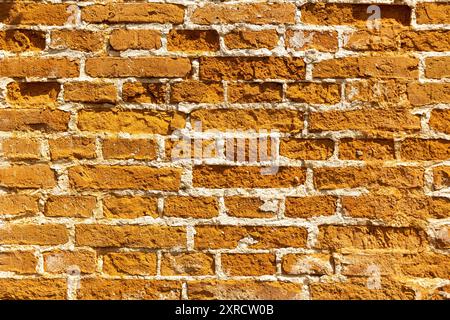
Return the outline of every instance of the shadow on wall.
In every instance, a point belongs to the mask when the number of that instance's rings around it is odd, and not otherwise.
[[[7,1],[3,0],[0,0],[0,23],[5,23],[13,25],[21,24],[20,23],[22,19],[22,14],[18,11],[17,6],[20,5],[21,1],[19,0],[11,0]]]

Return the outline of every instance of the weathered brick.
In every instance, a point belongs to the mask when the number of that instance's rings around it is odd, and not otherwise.
[[[338,49],[338,36],[337,32],[333,31],[321,31],[299,30],[288,30],[286,33],[286,47],[298,51],[315,50],[325,52],[336,52]]]
[[[39,212],[39,206],[38,202],[39,198],[36,196],[25,195],[19,194],[6,194],[0,196],[0,215],[34,215]]]
[[[42,131],[46,132],[65,131],[68,127],[68,125],[70,114],[66,112],[58,110],[38,109],[26,110],[22,109],[18,110],[4,109],[0,109],[0,131]]]
[[[450,31],[446,30],[428,30],[424,31],[405,31],[400,34],[400,42],[401,48],[405,50],[418,51],[434,51],[441,52],[450,50]]]
[[[344,35],[344,42],[343,47],[348,50],[355,51],[380,51],[378,52],[394,51],[400,49],[401,41],[399,38],[399,34],[402,29],[397,26],[381,26],[381,28],[375,29],[358,29]],[[405,46],[408,51],[407,44],[405,45]]]
[[[125,159],[148,160],[153,160],[157,158],[156,150],[157,146],[154,140],[146,139],[130,139],[112,138],[103,140],[103,147],[102,151],[104,159]]]
[[[450,187],[450,167],[446,166],[442,166],[440,167],[435,167],[433,171],[434,179],[434,186],[436,189],[447,188],[445,187]]]
[[[78,51],[90,52],[94,52],[99,51],[104,49],[104,37],[101,33],[93,31],[81,30],[56,30],[51,32],[51,40],[50,47],[53,49],[70,49]]]
[[[434,130],[439,131],[446,133],[450,133],[450,111],[449,109],[445,110],[446,109],[436,109],[431,112],[431,115],[429,123],[431,128]]]
[[[442,103],[450,103],[450,84],[446,83],[430,83],[422,84],[416,83],[412,83],[408,85],[408,99],[412,105],[417,106]]]
[[[111,3],[107,4],[100,4],[87,6],[82,9],[82,20],[91,23],[107,23],[111,24],[120,23],[182,23],[184,18],[184,7],[179,5],[162,3]]]
[[[276,266],[275,255],[271,253],[257,253],[253,254],[221,254],[221,263],[222,269],[225,274],[229,276],[251,276],[272,275],[276,273]]]
[[[198,252],[186,253],[163,253],[161,263],[161,274],[164,276],[191,276],[214,275],[215,271],[214,260],[212,256],[208,254]]]
[[[333,250],[370,249],[404,250],[413,251],[417,251],[428,244],[426,234],[423,230],[410,227],[395,227],[373,226],[349,226],[323,225],[319,227],[319,234],[316,246],[321,249]]]
[[[28,30],[22,29],[11,29],[13,30],[0,31],[0,50],[3,50],[13,52],[40,51],[45,49],[45,33],[41,31]]]
[[[314,186],[320,190],[324,190],[346,188],[352,188],[365,187],[371,189],[375,189],[385,187],[392,187],[409,189],[422,188],[424,184],[424,172],[422,168],[400,166],[396,167],[368,166],[363,167],[338,167],[320,168],[314,169]]]
[[[404,160],[450,160],[450,140],[438,139],[429,139],[407,138],[401,142],[401,158]]]
[[[416,17],[417,23],[422,24],[450,24],[450,6],[449,2],[437,3],[428,2],[430,3],[423,2],[417,4],[416,11]]]
[[[39,77],[52,79],[57,78],[70,78],[79,76],[79,61],[69,58],[52,58],[30,57],[12,57],[0,60],[0,76],[3,77],[19,78],[34,77]]]
[[[282,281],[266,281],[244,280],[237,281],[235,280],[222,281],[212,280],[205,280],[201,281],[192,281],[188,282],[188,295],[190,299],[197,300],[277,300],[296,300],[301,298],[303,293],[302,284]]]
[[[369,80],[360,80],[348,82],[346,83],[345,96],[348,101],[353,102],[366,104],[366,105],[386,107],[400,105],[410,107],[407,103],[407,86],[406,81],[390,79],[386,80],[374,79]]]
[[[0,22],[9,25],[18,25],[16,24],[25,25],[64,25],[68,20],[70,16],[68,9],[68,5],[64,4],[49,4],[33,2],[20,2],[12,3],[10,2],[0,3]]]
[[[270,218],[275,217],[279,208],[278,200],[270,199],[263,199],[255,197],[228,196],[227,196],[224,199],[228,215],[233,217],[248,218]]]
[[[224,38],[225,45],[230,49],[261,49],[263,48],[272,49],[276,47],[278,43],[279,39],[276,30],[272,29],[257,31],[246,29],[235,29],[225,35]]]
[[[6,300],[61,300],[66,298],[67,292],[67,285],[65,279],[49,279],[43,278],[21,279],[12,279],[2,278],[0,281],[0,298]]]
[[[130,49],[137,50],[148,50],[159,49],[161,46],[161,34],[158,30],[132,29],[124,30],[120,29],[116,29],[112,31],[110,37],[109,42],[112,48],[118,51],[122,51]]]
[[[347,139],[342,139],[339,144],[339,158],[347,160],[361,160],[365,161],[378,160],[395,160],[395,154],[394,141],[389,139],[353,139],[349,138]]]
[[[447,226],[444,225],[437,229],[436,234],[435,240],[436,242],[436,246],[441,249],[449,249],[450,247],[450,226],[447,225]]]
[[[365,26],[367,22],[373,14],[373,12],[367,9],[371,4],[328,3],[318,2],[320,3],[307,3],[301,7],[302,17],[302,21],[307,24],[326,25],[346,25]],[[379,4],[381,19],[380,23],[383,25],[390,24],[410,25],[411,17],[411,8],[406,5],[385,5]]]
[[[225,80],[231,80],[278,79],[301,80],[305,79],[305,64],[302,58],[294,57],[200,57],[200,78],[203,80],[212,80],[216,81]]]
[[[5,224],[0,230],[0,243],[3,244],[32,245],[54,245],[63,244],[68,241],[68,233],[66,226],[57,224],[44,224],[40,225],[34,224]]]
[[[208,166],[195,166],[193,172],[193,183],[195,187],[216,188],[284,188],[295,187],[303,184],[306,178],[305,172],[304,168],[294,167],[286,167],[268,168],[252,166],[228,166],[212,165]],[[266,174],[270,171],[273,174]]]
[[[0,167],[0,187],[23,189],[44,189],[56,186],[55,172],[47,165],[43,164],[37,164],[33,165],[14,165],[7,167]]]
[[[303,112],[291,109],[204,109],[201,109],[191,112],[191,122],[193,123],[200,121],[203,130],[215,129],[223,131],[224,130],[277,130],[282,132],[295,133],[299,133],[303,128]]]
[[[425,59],[426,68],[425,71],[425,76],[428,78],[440,79],[443,78],[450,78],[450,57],[430,57]]]
[[[114,84],[106,83],[75,82],[69,83],[64,83],[64,97],[65,101],[75,102],[96,103],[115,103],[117,100],[117,90]]]
[[[8,103],[14,106],[29,108],[39,108],[46,107],[53,108],[57,106],[57,98],[60,91],[60,84],[55,82],[12,82],[7,85],[7,99]]]
[[[66,217],[83,218],[87,218],[91,217],[96,206],[96,198],[91,196],[50,196],[47,200],[45,206],[44,215],[52,217]]]
[[[37,259],[32,251],[6,251],[4,252],[0,252],[0,271],[7,272],[14,272],[20,274],[32,274],[36,273]]]
[[[295,21],[295,14],[296,8],[294,4],[286,3],[252,3],[232,4],[225,3],[221,4],[207,4],[201,7],[195,9],[191,17],[191,21],[197,24],[224,24],[245,23],[249,23],[261,25],[266,24],[293,24]]]
[[[191,66],[190,61],[186,58],[152,57],[139,57],[131,58],[109,57],[104,57],[100,58],[88,58],[86,61],[86,72],[89,76],[103,78],[137,77],[148,78],[170,78],[185,77],[191,72]],[[0,76],[2,73],[2,68],[0,63]]]
[[[164,199],[164,205],[163,216],[171,217],[190,218],[212,218],[218,216],[219,212],[219,204],[217,199],[213,197],[199,197],[177,196],[169,196]]]
[[[95,140],[90,138],[78,137],[71,136],[69,137],[63,137],[55,139],[49,140],[50,154],[52,160],[71,159],[91,159],[96,157]]]
[[[272,102],[281,102],[282,98],[282,84],[276,83],[267,82],[265,83],[236,83],[228,85],[228,98],[229,102],[234,103],[249,103]]]
[[[107,274],[115,276],[122,275],[156,275],[156,270],[157,258],[155,253],[145,252],[112,252],[104,255],[103,260],[103,271]]]
[[[285,203],[285,216],[291,218],[307,218],[319,216],[323,216],[334,215],[336,211],[336,198],[332,196],[310,196],[306,197],[287,197]]]
[[[340,87],[338,84],[324,83],[296,83],[292,84],[289,84],[286,93],[286,97],[290,100],[296,102],[318,104],[337,104],[340,100]]]
[[[154,103],[161,104],[165,102],[165,98],[166,86],[160,83],[152,83],[132,82],[128,82],[123,84],[122,93],[122,97],[125,102],[144,103]]]
[[[109,196],[103,199],[103,213],[106,218],[135,218],[147,216],[156,217],[158,216],[157,207],[157,199],[154,197],[126,196]]]
[[[87,273],[94,273],[96,270],[96,253],[92,250],[82,249],[78,249],[74,251],[68,251],[58,250],[46,252],[43,254],[44,260],[44,268],[45,272],[53,273],[58,274],[71,274],[80,272],[84,274]]]
[[[86,190],[110,190],[127,189],[150,190],[158,190],[175,191],[179,189],[181,172],[180,168],[158,168],[143,166],[109,166],[102,165],[98,166],[77,166],[69,169],[69,178],[71,186],[77,189]]]
[[[219,33],[215,30],[179,30],[175,29],[170,31],[167,37],[167,47],[169,51],[197,52],[208,51],[217,51],[220,49],[219,38]]]
[[[81,246],[102,247],[118,247],[145,248],[149,249],[154,248],[162,249],[163,248],[184,248],[186,245],[186,232],[184,227],[176,227],[153,225],[127,225],[115,226],[111,225],[89,224],[84,225],[78,224],[75,229],[76,243]]]
[[[171,97],[170,99],[171,103],[180,103],[184,102],[193,103],[219,103],[224,101],[224,90],[222,84],[219,82],[206,82],[191,80],[187,80],[189,81],[178,82],[171,85]]]
[[[289,248],[287,247],[301,248],[306,246],[307,232],[305,228],[301,227],[262,226],[210,226],[205,225],[201,226],[196,226],[196,233],[194,237],[195,247],[198,249],[234,249],[238,247],[254,249]]]
[[[32,160],[39,159],[41,155],[40,146],[39,141],[33,139],[25,138],[10,138],[2,141],[2,149],[3,157],[10,159],[17,160]]]
[[[334,142],[329,139],[313,139],[291,138],[290,139],[286,138],[281,140],[280,145],[280,155],[288,158],[300,160],[326,160],[332,156],[334,147]]]
[[[172,111],[146,110],[83,110],[78,113],[78,126],[81,131],[105,132],[120,133],[118,132],[135,133],[170,134],[173,130],[183,128],[185,124],[185,116],[182,112]]]
[[[155,280],[133,279],[116,279],[94,278],[85,278],[87,279],[82,279],[77,294],[77,298],[84,300],[163,300],[167,299],[170,300],[181,299],[181,283],[177,281]]]
[[[313,254],[288,254],[283,256],[282,261],[282,270],[284,274],[295,275],[313,275],[317,276],[333,274],[333,267],[330,255],[318,253]]]

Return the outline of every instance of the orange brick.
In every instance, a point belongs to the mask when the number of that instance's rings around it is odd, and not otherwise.
[[[136,218],[145,216],[158,217],[157,204],[157,199],[153,197],[127,196],[109,196],[103,199],[103,204],[104,216],[107,218]]]
[[[83,225],[79,224],[75,230],[76,242],[79,246],[102,247],[119,247],[142,248],[150,249],[155,248],[161,249],[164,248],[184,248],[186,245],[186,232],[184,227],[176,227],[153,225],[124,225],[118,226],[94,224]]]
[[[317,248],[330,250],[373,249],[403,250],[414,251],[419,250],[428,244],[426,234],[423,230],[410,227],[403,227],[399,228],[379,226],[349,226],[323,225],[319,227],[319,232]]]
[[[0,281],[0,298],[7,300],[59,300],[66,299],[67,291],[66,279],[49,279],[43,278],[21,279],[12,279],[2,278]]]
[[[306,246],[307,232],[305,228],[301,227],[263,226],[212,226],[204,225],[202,226],[196,226],[196,232],[194,240],[196,249],[234,249],[239,247],[255,249],[289,248],[287,247],[301,248]]]
[[[362,160],[366,161],[375,160],[395,160],[395,154],[394,141],[385,139],[342,139],[339,144],[339,158],[347,160]]]
[[[125,159],[148,160],[153,160],[157,158],[156,150],[157,146],[154,140],[146,139],[131,139],[111,138],[103,141],[103,157],[106,159]]]
[[[40,51],[45,49],[45,33],[41,31],[28,30],[22,29],[15,29],[11,30],[0,31],[0,50],[3,50],[13,52]]]
[[[0,271],[7,272],[14,272],[20,274],[32,274],[36,273],[37,259],[32,251],[13,251],[9,252],[0,252]]]
[[[425,59],[426,68],[425,72],[425,76],[428,78],[440,79],[443,78],[450,78],[450,57],[430,57]]]
[[[321,31],[299,30],[288,30],[286,33],[286,47],[298,51],[315,50],[325,52],[336,52],[338,48],[338,36],[337,32],[333,31]]]
[[[219,38],[219,33],[215,30],[179,30],[175,29],[170,31],[167,37],[167,47],[169,51],[199,52],[204,51],[217,51],[220,49]]]
[[[84,7],[82,10],[82,20],[89,23],[110,23],[108,24],[123,23],[182,23],[184,19],[184,7],[179,5],[162,3],[111,3],[107,4],[96,4]]]
[[[89,76],[103,78],[137,77],[148,78],[170,78],[185,77],[190,73],[191,69],[190,61],[186,58],[151,57],[119,58],[121,57],[103,57],[101,58],[88,58],[86,61],[86,72]],[[0,63],[0,76],[2,73],[2,68]]]
[[[271,253],[261,253],[259,254],[221,254],[221,263],[223,272],[229,276],[251,276],[272,275],[276,273],[276,268],[275,255]]]
[[[284,274],[295,275],[313,275],[317,276],[333,274],[333,267],[330,255],[324,254],[316,253],[314,254],[288,254],[283,256],[282,261],[282,270]]]
[[[25,25],[63,25],[68,21],[70,14],[68,10],[68,5],[64,4],[50,4],[27,2],[20,2],[16,3],[6,2],[0,4],[0,22],[12,25],[18,24]]]
[[[71,186],[77,189],[84,190],[112,190],[127,189],[150,190],[158,190],[175,191],[179,189],[180,184],[181,170],[178,168],[158,168],[143,166],[109,166],[101,165],[99,166],[77,166],[69,169],[69,178]]]
[[[224,130],[277,130],[283,132],[293,133],[292,134],[301,132],[303,128],[303,112],[291,109],[205,109],[201,109],[191,112],[191,124],[200,121],[203,130],[215,129],[223,131]]]
[[[170,134],[173,130],[185,127],[185,116],[182,112],[172,111],[148,110],[117,110],[83,110],[78,113],[78,125],[80,130],[84,131],[120,133],[118,132],[135,133]]]
[[[39,108],[46,107],[53,108],[57,106],[57,98],[60,91],[60,84],[55,82],[12,82],[7,85],[7,100],[9,104],[20,107],[29,108]]]
[[[245,29],[235,29],[225,35],[224,38],[225,45],[230,49],[260,49],[264,48],[271,49],[275,48],[277,46],[279,39],[276,30],[271,29],[267,30],[256,31]]]
[[[77,102],[94,103],[113,103],[117,102],[117,90],[114,84],[106,83],[73,82],[69,83],[64,83],[64,97],[65,101]]]
[[[304,168],[294,167],[286,167],[268,168],[252,166],[228,166],[212,165],[208,166],[195,166],[193,172],[193,181],[194,187],[215,188],[284,188],[295,187],[303,184],[306,178],[305,172]],[[269,171],[274,174],[266,174]]]
[[[3,156],[10,159],[17,160],[27,160],[39,159],[41,154],[40,149],[40,144],[37,140],[26,138],[11,138],[3,140],[2,144],[2,148]]]
[[[196,103],[218,103],[224,101],[224,90],[222,84],[218,82],[204,82],[192,80],[187,80],[189,81],[178,82],[171,85],[171,103],[179,103],[183,102]]]
[[[249,103],[272,102],[281,102],[282,98],[282,84],[276,83],[267,82],[265,83],[236,83],[228,85],[228,98],[229,102],[234,103]]]
[[[3,77],[18,78],[35,77],[39,77],[52,79],[57,78],[64,78],[79,77],[79,61],[69,58],[52,58],[30,57],[12,57],[10,58],[5,58],[0,61],[0,76]]]
[[[367,22],[373,14],[373,12],[368,10],[369,4],[337,4],[320,2],[318,3],[307,3],[301,7],[302,16],[301,20],[306,24],[327,25],[346,25],[365,26]],[[406,5],[383,5],[379,4],[381,19],[380,23],[383,25],[390,24],[410,25],[411,17],[411,8]]]
[[[338,84],[324,83],[296,83],[292,84],[289,84],[286,93],[286,97],[290,100],[296,102],[318,104],[335,104],[340,102],[340,87]]]
[[[292,57],[202,57],[200,60],[200,78],[203,80],[215,80],[213,81],[228,80],[281,79],[298,80],[302,80],[305,76],[305,64],[302,58]]]
[[[45,272],[53,273],[58,274],[66,274],[89,273],[94,273],[96,270],[96,254],[93,250],[79,249],[75,251],[68,251],[58,250],[46,252],[43,254],[44,260],[44,268]]]
[[[334,142],[329,139],[309,139],[292,138],[288,139],[282,139],[280,143],[280,155],[288,158],[300,160],[326,160],[332,156],[334,148]]]
[[[359,57],[349,57],[325,60],[319,62],[314,65],[313,76],[315,78],[370,78],[418,78],[418,59],[408,56],[361,56]]]
[[[6,194],[0,196],[0,215],[34,215],[39,212],[39,198],[35,196],[24,195],[20,194]]]
[[[425,139],[407,138],[401,142],[401,158],[405,160],[450,160],[450,140],[438,139]]]
[[[244,280],[229,280],[225,281],[209,280],[205,280],[201,281],[192,281],[188,282],[188,295],[190,299],[197,300],[277,300],[296,300],[302,298],[302,285],[298,283],[287,282],[283,281],[266,281]]]
[[[266,24],[294,24],[296,7],[292,4],[288,3],[252,3],[232,4],[225,3],[221,4],[205,4],[207,5],[195,9],[191,17],[191,22],[198,24],[224,24],[245,23],[249,23],[261,25]]]
[[[68,240],[68,233],[66,226],[57,224],[44,224],[40,225],[32,224],[5,224],[0,230],[0,244],[32,245],[57,245],[66,243]]]
[[[416,83],[412,83],[408,85],[408,99],[412,105],[417,106],[442,103],[450,103],[450,84],[446,83],[430,83],[422,84]]]
[[[418,51],[434,51],[441,52],[450,50],[450,31],[446,30],[427,30],[425,31],[408,31],[400,33],[401,48],[405,50]]]
[[[143,252],[114,252],[106,254],[103,258],[103,272],[107,274],[115,276],[122,275],[156,275],[156,270],[157,258],[155,253]]]
[[[436,109],[431,112],[431,117],[429,122],[430,126],[433,130],[440,131],[446,133],[450,133],[450,110],[445,110]]]
[[[400,39],[399,33],[404,29],[394,26],[385,26],[381,25],[381,27],[377,29],[358,29],[344,35],[345,39],[343,45],[345,49],[353,51],[377,51],[382,52],[399,50],[403,43]],[[405,49],[408,50],[408,44],[405,42]],[[408,41],[406,35],[404,40]]]
[[[122,93],[122,97],[125,102],[144,103],[155,103],[160,104],[165,102],[166,86],[161,83],[152,83],[132,82],[128,82],[123,84]]]
[[[442,226],[437,230],[436,231],[436,239],[435,237],[436,245],[437,247],[443,249],[449,249],[450,247],[450,226],[444,226],[446,225]]]
[[[39,131],[48,132],[63,131],[67,130],[70,114],[59,110],[38,109],[26,110],[22,109],[18,110],[4,109],[0,109],[0,116],[0,131]]]
[[[116,29],[112,31],[109,41],[113,49],[118,51],[122,51],[130,49],[137,50],[148,50],[159,49],[161,46],[161,33],[156,30],[134,30],[136,29],[128,30]]]
[[[63,137],[55,139],[49,141],[50,153],[52,160],[71,159],[91,159],[96,157],[95,140],[90,138],[78,137],[71,136],[69,137]]]
[[[177,196],[169,196],[164,199],[164,205],[163,216],[171,217],[190,218],[212,218],[218,216],[219,212],[219,204],[217,199],[213,197],[199,197]]]
[[[433,171],[434,179],[434,185],[436,189],[440,189],[445,188],[450,186],[450,167],[444,166],[440,166],[442,167],[435,167]]]
[[[275,217],[277,212],[279,208],[278,200],[269,199],[265,200],[259,198],[253,197],[229,196],[224,198],[227,210],[227,214],[232,217],[249,218],[270,218]]]
[[[360,80],[348,82],[346,83],[345,96],[348,101],[361,103],[373,106],[390,107],[388,106],[394,107],[400,105],[410,106],[406,103],[407,99],[407,86],[406,81],[390,79],[386,80],[374,79],[370,80]]]
[[[98,32],[89,31],[85,30],[56,30],[51,32],[51,40],[50,47],[53,49],[70,49],[78,51],[90,52],[94,52],[99,51],[104,49],[104,38],[102,34]]]
[[[208,254],[198,252],[188,253],[163,253],[162,257],[161,266],[161,274],[164,276],[193,276],[210,275],[214,275],[214,260],[212,256]]]
[[[87,218],[92,217],[93,211],[96,206],[96,198],[91,196],[50,196],[46,202],[44,214],[51,217],[64,217]]]
[[[43,164],[36,164],[34,165],[15,165],[7,167],[0,167],[0,186],[8,188],[29,189],[42,189],[51,188],[56,186],[55,172],[47,165]]]
[[[385,187],[392,187],[409,189],[418,188],[422,188],[424,184],[424,172],[422,168],[400,166],[400,167],[365,166],[367,167],[340,167],[318,168],[314,169],[314,184],[317,189],[322,190],[365,187],[371,189],[375,189]]]
[[[319,216],[323,216],[334,215],[336,211],[336,198],[332,196],[310,196],[306,197],[287,197],[285,204],[285,216],[291,218],[307,218]]]
[[[427,3],[418,3],[416,9],[416,15],[417,23],[422,24],[450,24],[450,5],[448,2],[438,3]]]

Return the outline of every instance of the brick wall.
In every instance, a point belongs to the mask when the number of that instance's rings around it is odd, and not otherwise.
[[[0,3],[0,298],[19,299],[336,299],[444,299],[450,296],[450,2],[384,1],[375,4],[368,1],[167,1],[17,1]]]

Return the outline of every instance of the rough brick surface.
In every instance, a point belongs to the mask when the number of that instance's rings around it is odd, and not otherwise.
[[[274,0],[218,1],[202,0],[95,0],[91,1],[41,0],[0,2],[0,299],[342,299],[450,299],[450,4],[449,0],[315,1]]]

